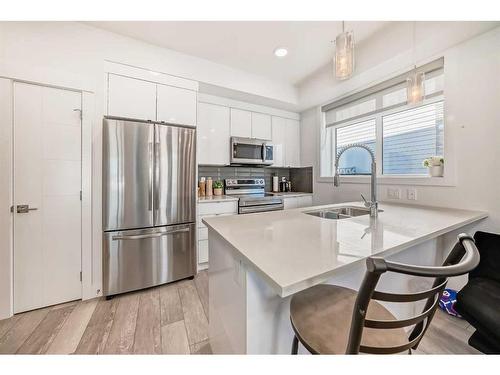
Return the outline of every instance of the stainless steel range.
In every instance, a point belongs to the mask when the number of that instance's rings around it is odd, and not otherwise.
[[[239,196],[238,207],[238,213],[243,214],[270,211],[283,210],[284,206],[283,198],[265,192],[265,180],[261,178],[247,178],[243,179],[225,179],[225,195]]]

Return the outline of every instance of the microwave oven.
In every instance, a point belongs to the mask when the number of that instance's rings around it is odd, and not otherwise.
[[[230,144],[230,164],[237,164],[262,165],[262,166],[271,165],[274,163],[274,149],[272,144],[265,140],[252,138],[231,137]]]

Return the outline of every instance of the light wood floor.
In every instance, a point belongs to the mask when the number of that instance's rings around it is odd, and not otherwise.
[[[73,302],[28,312],[0,321],[0,353],[7,354],[19,353],[28,354],[182,354],[212,354],[208,339],[208,278],[206,272],[201,272],[192,280],[187,280],[142,291],[126,294],[107,301],[103,299]],[[438,311],[417,352],[419,354],[470,354],[478,352],[467,345],[467,339],[474,331],[465,321],[456,319]]]

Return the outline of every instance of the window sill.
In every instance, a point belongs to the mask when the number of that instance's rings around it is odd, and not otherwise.
[[[377,185],[402,185],[425,186],[436,186],[451,187],[456,186],[455,181],[450,176],[438,177],[432,177],[425,175],[414,176],[396,175],[391,176],[377,176]],[[371,177],[369,176],[340,176],[340,184],[369,184]],[[333,177],[318,177],[317,182],[322,183],[333,183]]]

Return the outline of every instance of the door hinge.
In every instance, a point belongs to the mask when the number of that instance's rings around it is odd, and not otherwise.
[[[80,190],[79,197],[80,197],[80,201],[82,201],[82,190]]]
[[[82,272],[81,270],[79,274],[80,282],[82,282]]]

